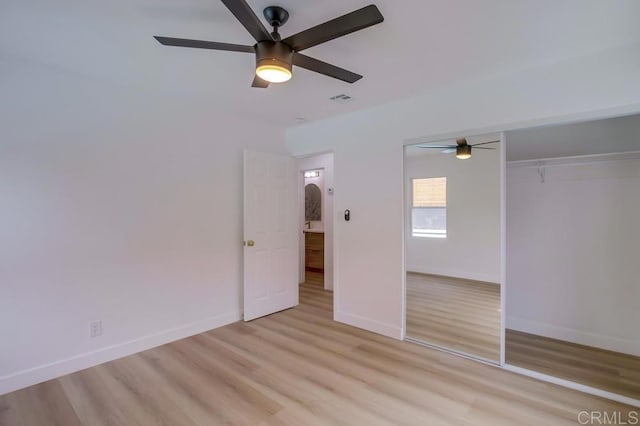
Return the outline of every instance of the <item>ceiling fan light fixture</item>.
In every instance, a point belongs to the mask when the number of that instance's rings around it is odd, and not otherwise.
[[[464,144],[466,145],[458,145],[456,148],[456,158],[458,159],[462,159],[462,160],[471,158],[471,147],[472,146]]]
[[[282,42],[264,41],[256,44],[255,48],[256,54],[256,75],[260,78],[271,83],[282,83],[291,79],[292,73],[293,51],[289,46]]]
[[[272,59],[265,59],[257,63],[256,70],[256,75],[262,79],[271,83],[281,83],[290,80],[292,76],[291,65]]]

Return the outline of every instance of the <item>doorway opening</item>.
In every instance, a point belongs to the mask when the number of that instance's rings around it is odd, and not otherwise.
[[[298,159],[299,193],[299,229],[301,233],[299,248],[299,281],[301,285],[315,290],[333,291],[333,152],[305,157]]]

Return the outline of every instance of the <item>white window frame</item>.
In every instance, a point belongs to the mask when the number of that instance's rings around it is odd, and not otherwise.
[[[428,207],[418,207],[414,206],[415,199],[414,192],[414,181],[417,180],[434,179],[445,178],[445,191],[448,192],[448,185],[446,184],[447,180],[446,176],[438,176],[436,177],[427,177],[411,178],[411,207],[410,211],[411,219],[410,217],[411,227],[411,237],[418,238],[422,238],[447,239],[447,226],[444,230],[438,229],[415,229],[413,223],[414,222],[413,215],[414,210],[417,209],[430,208]],[[448,196],[444,207],[445,211],[445,217],[447,216],[448,204]]]

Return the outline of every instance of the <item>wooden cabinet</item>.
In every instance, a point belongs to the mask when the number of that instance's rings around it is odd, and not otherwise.
[[[324,233],[312,232],[305,232],[305,269],[313,271],[324,271]]]

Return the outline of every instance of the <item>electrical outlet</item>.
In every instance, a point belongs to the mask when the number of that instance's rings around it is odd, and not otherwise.
[[[94,321],[89,324],[90,330],[90,337],[92,338],[97,337],[102,335],[102,324],[101,320],[97,320],[99,321]]]

